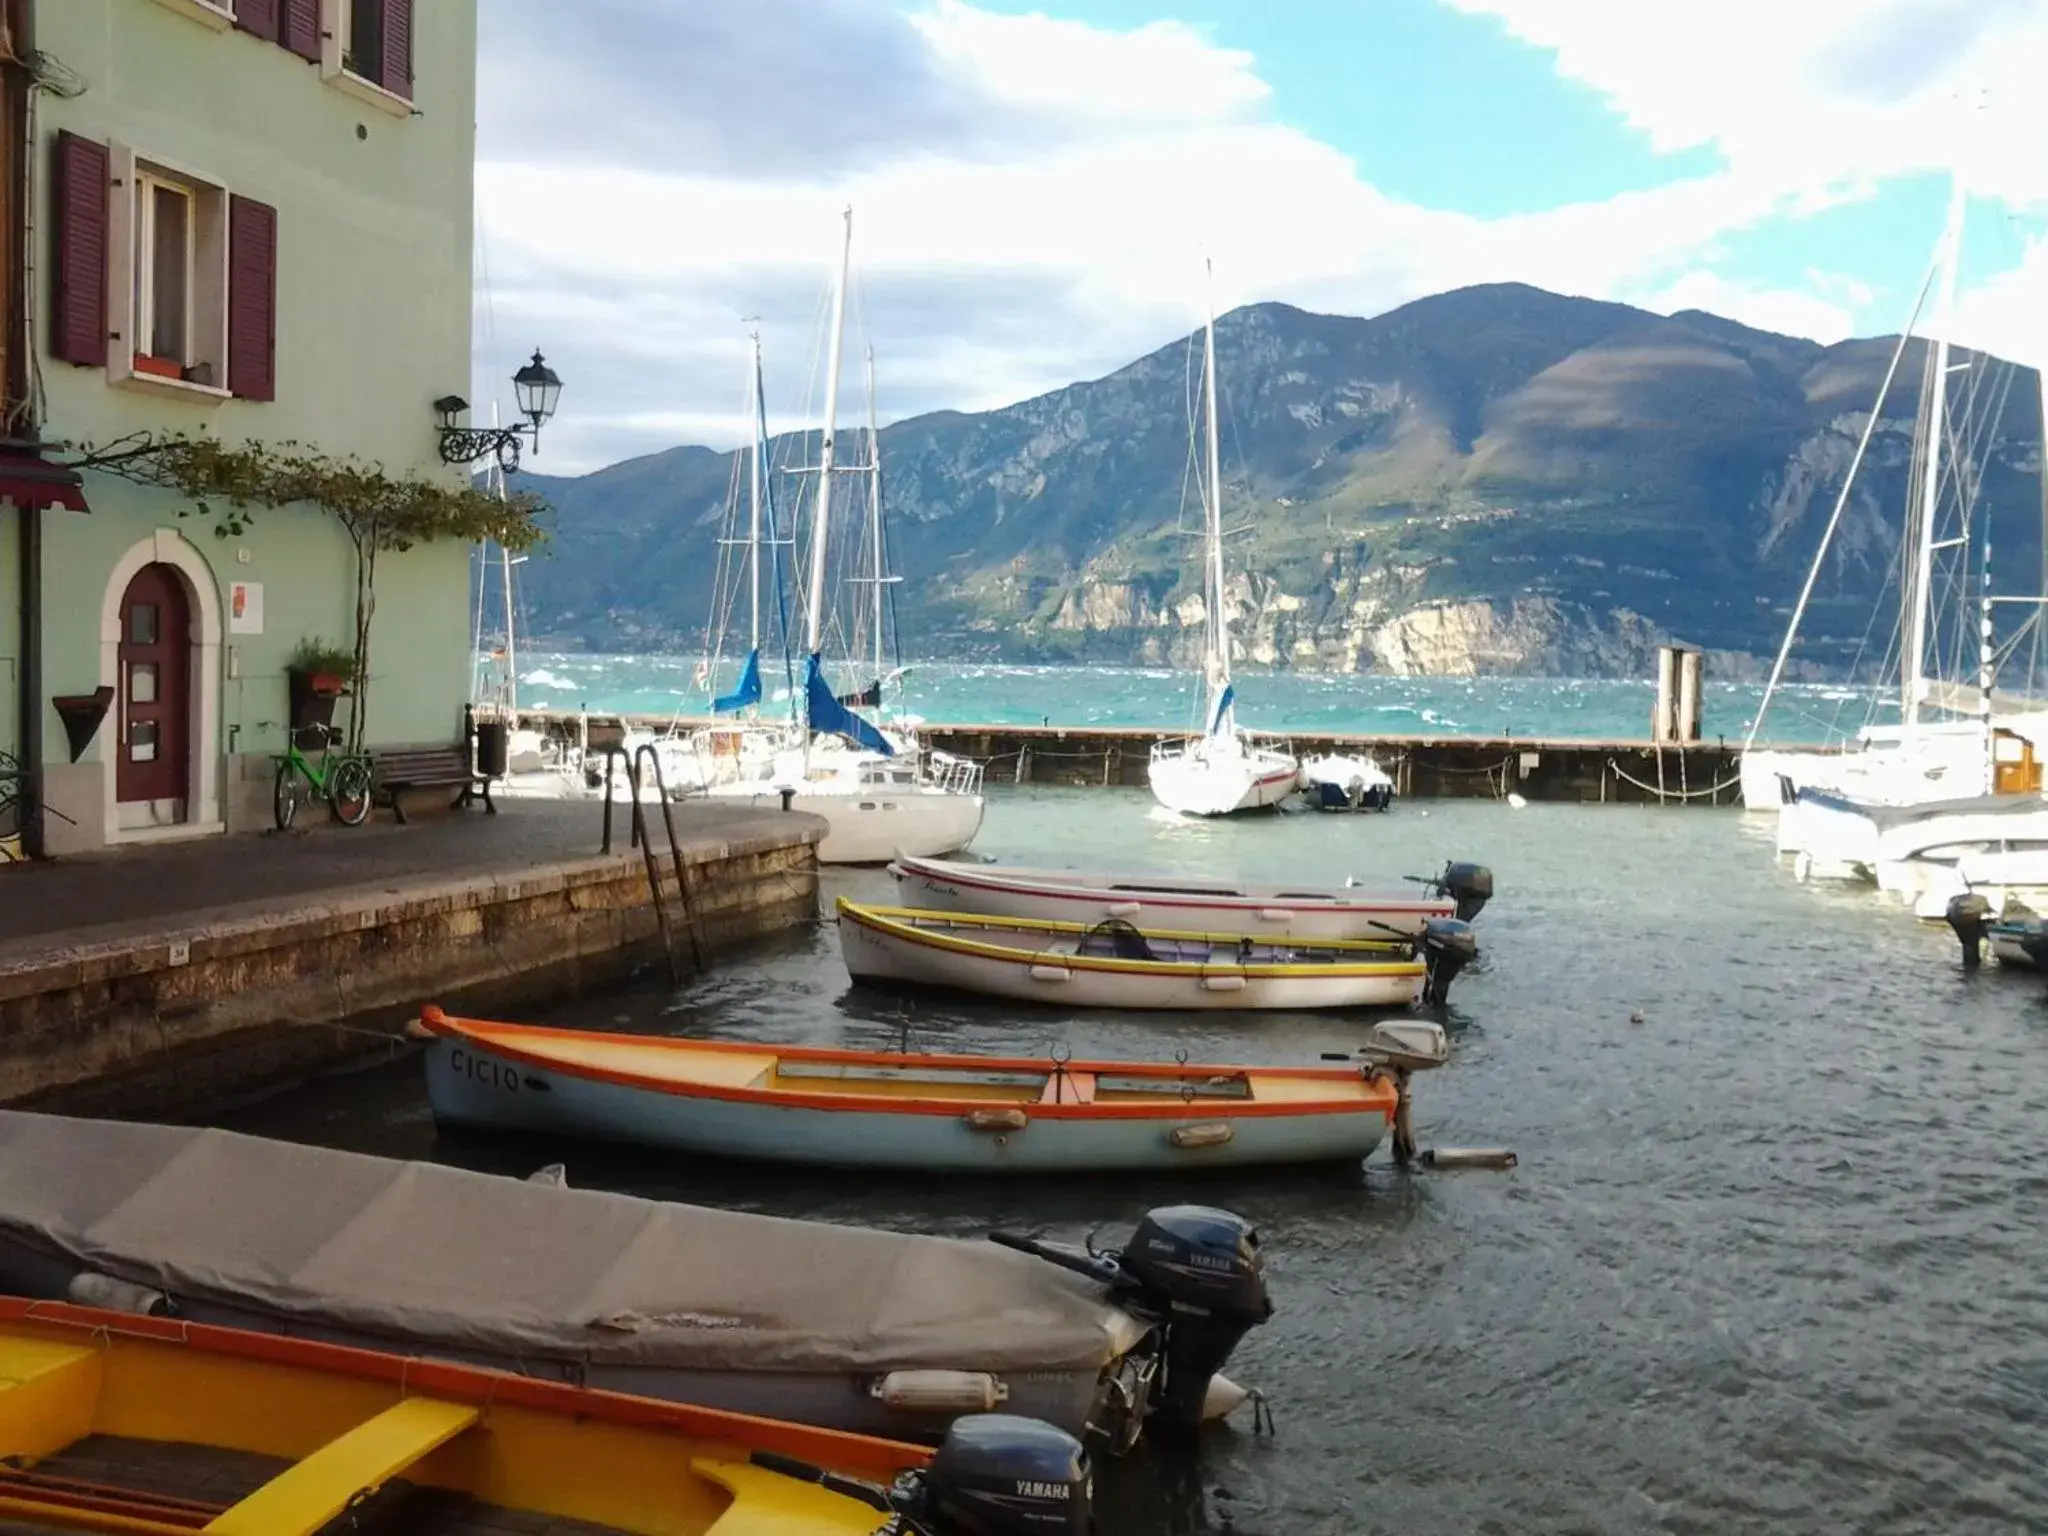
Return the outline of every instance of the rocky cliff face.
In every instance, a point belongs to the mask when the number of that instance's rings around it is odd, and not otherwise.
[[[1826,348],[1695,313],[1671,317],[1503,285],[1442,294],[1369,321],[1254,305],[1217,323],[1226,419],[1225,520],[1232,527],[1227,598],[1240,666],[1456,674],[1643,675],[1658,642],[1675,638],[1708,648],[1722,677],[1772,653],[1853,457],[1893,346],[1879,340]],[[882,433],[904,650],[929,657],[1192,662],[1205,634],[1186,408],[1191,344],[1182,342],[1107,377],[979,416],[945,413],[898,423]],[[529,597],[547,629],[597,645],[690,643],[705,622],[731,458],[684,448],[569,481],[532,481],[560,513],[553,557],[529,565]],[[1839,666],[1861,647],[1894,573],[1908,483],[1920,358],[1908,356],[1877,428],[1810,607],[1801,666],[1810,673]],[[2039,571],[2039,416],[2035,376],[1978,358],[1972,465],[2008,571]]]

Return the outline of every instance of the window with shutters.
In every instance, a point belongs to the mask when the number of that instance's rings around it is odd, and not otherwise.
[[[419,0],[322,0],[327,52],[323,62],[325,75],[337,86],[396,115],[409,116],[412,110],[414,17]]]
[[[227,195],[223,186],[142,158],[118,144],[114,148],[112,250],[117,272],[125,264],[127,281],[110,284],[110,377],[201,392],[225,393],[227,368]]]
[[[158,4],[202,23],[216,30],[224,30],[234,22],[236,9],[235,0],[157,0]]]

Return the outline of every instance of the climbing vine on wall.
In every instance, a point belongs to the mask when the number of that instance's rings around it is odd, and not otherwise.
[[[350,749],[361,750],[366,725],[378,555],[442,540],[494,541],[512,551],[531,549],[546,537],[538,519],[546,504],[523,492],[501,499],[470,484],[453,484],[421,475],[393,476],[372,463],[321,454],[293,441],[227,443],[208,436],[143,434],[99,447],[80,447],[72,467],[96,469],[140,484],[173,491],[191,501],[178,515],[212,519],[216,538],[238,537],[265,511],[296,506],[321,510],[343,528],[355,552],[354,702],[349,733]]]

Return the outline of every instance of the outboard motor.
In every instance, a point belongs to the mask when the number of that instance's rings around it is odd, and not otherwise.
[[[2037,918],[2031,918],[2022,923],[2016,938],[2021,951],[2031,960],[2036,969],[2048,971],[2048,924]]]
[[[1979,967],[1991,917],[1991,903],[1979,892],[1967,892],[1951,898],[1947,905],[1945,918],[1962,947],[1962,961],[1964,968],[1973,970]]]
[[[901,1482],[892,1501],[907,1530],[921,1536],[1087,1536],[1092,1529],[1092,1473],[1087,1451],[1075,1437],[1043,1421],[1005,1414],[983,1414],[957,1418],[927,1468]]]
[[[1455,918],[1431,918],[1425,922],[1420,944],[1427,969],[1423,994],[1424,1001],[1434,1005],[1445,1004],[1449,989],[1458,974],[1478,956],[1477,938],[1468,922]]]
[[[957,1418],[927,1466],[902,1475],[888,1491],[780,1453],[755,1450],[749,1460],[763,1469],[817,1485],[896,1517],[885,1529],[900,1536],[1088,1536],[1092,1529],[1092,1472],[1086,1450],[1075,1437],[1043,1421],[1005,1414],[977,1414]]]
[[[1442,894],[1450,896],[1456,902],[1455,915],[1459,921],[1468,923],[1474,920],[1489,902],[1494,893],[1494,878],[1491,869],[1476,863],[1453,861],[1447,863],[1442,874],[1435,883]]]
[[[1273,1309],[1265,1279],[1256,1230],[1242,1216],[1205,1206],[1179,1205],[1148,1211],[1122,1250],[1086,1250],[1001,1232],[990,1233],[992,1241],[1048,1260],[1105,1284],[1115,1301],[1156,1324],[1163,1334],[1161,1379],[1150,1397],[1150,1427],[1192,1433],[1202,1421],[1211,1382],[1249,1329],[1270,1319]]]

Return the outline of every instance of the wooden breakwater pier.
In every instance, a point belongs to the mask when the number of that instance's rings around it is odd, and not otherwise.
[[[1275,733],[1299,754],[1371,755],[1394,779],[1399,796],[1414,798],[1504,798],[1512,794],[1547,802],[1727,806],[1739,803],[1738,745],[1721,740],[1665,741],[1497,736]],[[1186,731],[1142,727],[924,723],[917,732],[927,747],[982,764],[989,784],[1144,787],[1153,746],[1186,737]],[[692,730],[719,723],[708,718],[534,710],[521,712],[528,724],[564,739],[600,746],[629,730]]]

